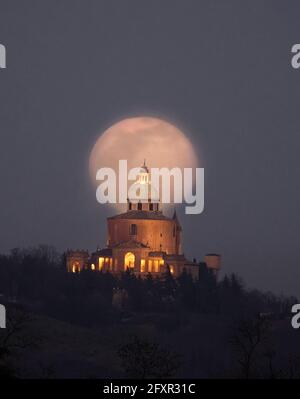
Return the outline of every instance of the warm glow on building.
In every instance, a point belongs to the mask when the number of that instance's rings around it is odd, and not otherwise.
[[[77,261],[75,261],[72,266],[72,272],[75,273],[80,271],[80,263]]]
[[[126,253],[124,261],[124,267],[125,271],[129,269],[134,269],[135,259],[135,255],[131,252],[127,252],[129,253]]]
[[[145,272],[146,270],[146,264],[145,259],[141,259],[141,265],[140,270],[141,272]]]
[[[99,269],[100,271],[103,270],[104,262],[104,258],[103,257],[99,257]]]
[[[182,229],[175,209],[172,217],[167,216],[162,212],[158,193],[152,193],[153,189],[150,172],[145,162],[139,169],[136,183],[137,193],[141,196],[141,200],[136,201],[136,195],[127,199],[127,211],[107,218],[107,226],[108,232],[106,248],[98,249],[89,256],[88,251],[82,250],[68,251],[66,261],[67,271],[76,273],[86,269],[110,272],[117,276],[128,270],[135,275],[146,277],[148,273],[155,273],[155,277],[162,277],[168,270],[175,278],[181,275],[184,271],[188,273],[195,279],[199,279],[199,263],[187,260],[182,251]],[[217,276],[221,263],[220,255],[215,254],[208,254],[205,258],[206,265]],[[142,195],[151,193],[151,197]]]

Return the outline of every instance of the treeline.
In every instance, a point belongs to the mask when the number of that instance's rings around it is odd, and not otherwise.
[[[221,281],[217,282],[211,272],[204,265],[200,265],[200,277],[198,281],[193,281],[190,275],[184,273],[176,280],[168,273],[158,279],[150,275],[145,278],[139,278],[129,272],[124,272],[119,278],[107,273],[86,270],[76,274],[66,272],[65,265],[65,256],[57,253],[54,248],[45,246],[29,249],[13,249],[9,255],[0,255],[0,293],[4,298],[22,303],[31,309],[56,318],[74,323],[90,326],[117,322],[127,312],[143,313],[152,312],[185,313],[189,312],[207,314],[220,314],[238,318],[243,315],[250,317],[263,313],[273,317],[283,317],[290,313],[291,305],[298,301],[291,297],[279,297],[269,293],[263,293],[256,290],[248,290],[236,275],[225,276]],[[118,292],[125,292],[121,307],[113,307],[113,297]]]

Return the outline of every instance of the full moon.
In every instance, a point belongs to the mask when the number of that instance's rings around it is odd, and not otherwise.
[[[90,154],[89,163],[89,168],[90,174],[93,184],[97,185],[96,176],[98,169],[105,167],[113,168],[117,173],[119,166],[119,160],[127,160],[129,169],[143,165],[144,159],[148,168],[160,168],[165,167],[170,169],[177,167],[181,169],[186,168],[196,168],[198,163],[197,156],[191,143],[184,133],[171,123],[161,119],[150,117],[134,117],[119,121],[103,132],[94,145]]]

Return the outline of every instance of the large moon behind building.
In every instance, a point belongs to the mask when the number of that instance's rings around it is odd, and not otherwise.
[[[135,117],[133,118],[124,119],[108,128],[97,140],[92,149],[89,160],[89,168],[92,181],[95,186],[99,184],[96,180],[96,174],[99,169],[105,167],[113,168],[117,174],[119,167],[119,160],[127,160],[128,164],[128,170],[132,168],[141,166],[145,159],[148,168],[160,168],[165,167],[170,169],[177,167],[183,170],[183,168],[192,168],[193,170],[197,167],[198,161],[195,151],[191,143],[184,133],[172,124],[161,119],[150,117]]]

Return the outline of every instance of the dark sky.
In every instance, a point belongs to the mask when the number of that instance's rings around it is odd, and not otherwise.
[[[252,287],[300,295],[299,207],[300,203],[299,175],[300,131],[299,115],[300,97],[300,70],[291,69],[291,45],[300,42],[300,1],[211,1],[190,0],[82,1],[75,0],[7,1],[0,0],[0,42],[7,47],[7,70],[0,70],[0,168],[1,190],[0,205],[0,251],[5,252],[14,247],[48,243],[63,251],[66,247],[95,249],[96,244],[105,245],[107,208],[98,205],[88,175],[88,155],[99,133],[123,117],[141,115],[160,116],[184,126],[195,147],[202,152],[205,175],[205,213],[195,216],[181,216],[186,255],[200,259],[208,252],[220,252],[223,257],[223,272],[237,272]]]

